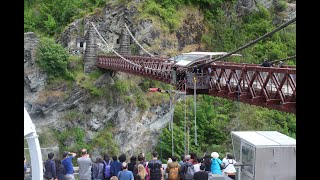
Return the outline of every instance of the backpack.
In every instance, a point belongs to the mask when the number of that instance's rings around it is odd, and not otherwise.
[[[186,165],[187,169],[186,173],[185,174],[185,180],[192,180],[195,172],[194,166],[192,165]]]
[[[49,179],[53,178],[52,169],[53,163],[52,165],[52,160],[48,160],[44,163],[45,171],[43,177],[47,179]]]
[[[179,178],[179,171],[178,167],[172,167],[174,168],[170,168],[168,175],[168,180],[178,180]]]
[[[103,160],[104,168],[104,177],[107,178],[111,177],[111,161],[109,160],[108,164],[104,161]]]

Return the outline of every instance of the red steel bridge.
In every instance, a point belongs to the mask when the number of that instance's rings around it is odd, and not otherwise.
[[[123,72],[156,80],[175,86],[177,91],[185,92],[187,94],[193,94],[195,89],[197,94],[205,94],[220,97],[277,110],[292,113],[296,113],[296,66],[267,67],[263,67],[259,64],[234,63],[232,62],[217,61],[202,67],[200,72],[196,71],[192,71],[194,66],[191,66],[191,69],[180,65],[175,60],[156,57],[128,56],[115,56],[99,55],[97,59],[96,65],[100,68]]]

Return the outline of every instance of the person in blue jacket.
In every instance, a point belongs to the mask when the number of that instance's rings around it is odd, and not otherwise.
[[[222,164],[222,162],[219,158],[219,154],[216,152],[212,152],[211,155],[212,159],[211,160],[211,166],[210,166],[212,174],[217,174],[222,175],[222,170],[221,172],[220,164]]]

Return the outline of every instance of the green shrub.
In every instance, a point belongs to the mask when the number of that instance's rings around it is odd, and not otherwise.
[[[37,45],[36,54],[37,62],[42,69],[46,72],[50,80],[50,78],[62,77],[66,79],[73,79],[73,74],[68,71],[67,66],[67,60],[69,56],[67,50],[57,43],[51,38],[44,37],[40,39],[40,42],[38,46]]]

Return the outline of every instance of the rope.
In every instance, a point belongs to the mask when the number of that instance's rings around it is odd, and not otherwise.
[[[186,92],[184,97],[185,99],[184,98],[185,102],[185,108],[184,106],[185,111],[185,115],[184,128],[184,141],[185,145],[184,152],[185,156],[187,152],[186,148],[187,146],[186,138],[187,140],[186,129],[186,122],[187,116],[186,118],[187,112],[186,111],[187,107],[186,109],[187,105],[186,94]],[[186,90],[186,81],[185,83],[185,92]]]
[[[170,112],[171,110],[170,117],[169,130],[170,131],[172,131],[171,127],[172,123],[171,125],[172,115],[172,91],[171,86],[169,92],[171,93],[169,94],[170,98]]]
[[[172,132],[171,130],[172,142],[172,157],[174,154],[174,137],[173,133],[174,131],[173,124],[174,126],[173,121],[174,106],[174,97],[173,95],[173,99],[172,103],[173,101],[172,105],[171,120],[171,126]]]
[[[136,64],[128,60],[122,56],[111,47],[104,39],[98,31],[95,26],[93,22],[91,22],[92,25],[94,29],[102,41],[106,44],[109,49],[110,49],[118,56],[122,59],[130,64],[135,65],[133,66],[138,66],[140,69],[142,66],[138,64]]]
[[[233,54],[242,50],[256,43],[261,40],[265,39],[266,37],[270,36],[276,32],[282,29],[295,21],[296,21],[296,17],[292,19],[286,23],[285,23],[272,31],[268,33],[267,33],[253,41],[233,51],[228,53],[225,55],[224,55],[212,60],[210,60],[203,64],[201,65],[209,64],[215,61],[217,61],[232,55]]]
[[[296,58],[296,55],[289,57],[283,59],[271,61],[270,63],[272,63],[272,64],[277,62],[284,61]]]
[[[195,125],[195,145],[198,145],[197,140],[197,135],[196,120],[196,75],[195,73],[194,80],[194,113],[195,117],[194,121]]]
[[[128,32],[132,38],[140,48],[144,51],[149,55],[152,57],[155,56],[151,54],[146,50],[144,49],[134,37],[130,31],[127,25],[126,24],[125,22],[124,24]]]

